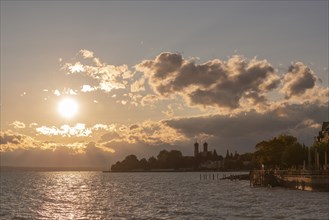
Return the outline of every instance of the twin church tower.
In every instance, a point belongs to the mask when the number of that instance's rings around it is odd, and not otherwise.
[[[199,144],[200,143],[196,142],[194,144],[194,157],[197,157],[199,154]],[[208,143],[206,142],[204,142],[203,146],[203,150],[202,154],[207,155],[208,149]]]

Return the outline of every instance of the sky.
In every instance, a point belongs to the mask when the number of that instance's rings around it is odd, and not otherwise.
[[[167,1],[45,1],[1,1],[1,124],[0,149],[2,166],[42,166],[107,167],[130,154],[136,154],[138,158],[156,156],[161,149],[178,149],[185,155],[193,155],[193,142],[208,142],[209,148],[223,155],[227,151],[254,152],[256,143],[283,134],[294,135],[300,143],[310,146],[321,127],[323,121],[328,121],[329,84],[328,75],[328,1]]]

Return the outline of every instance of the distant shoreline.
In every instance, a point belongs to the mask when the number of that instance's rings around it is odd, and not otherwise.
[[[57,172],[61,171],[65,172],[65,171],[69,172],[72,171],[82,171],[80,172],[89,171],[98,171],[100,172],[104,170],[104,166],[103,168],[101,167],[25,167],[7,166],[0,166],[0,172],[21,172],[25,171],[36,172]]]
[[[167,172],[249,172],[249,170],[184,170],[166,169],[144,170],[122,171],[112,171],[99,167],[25,167],[5,166],[0,166],[0,172],[86,172],[91,171],[107,173],[146,173]]]
[[[186,171],[180,170],[154,170],[132,171],[114,171],[104,170],[101,172],[106,173],[149,173],[166,172],[175,172],[179,173],[186,172],[250,172],[250,170],[184,170]]]

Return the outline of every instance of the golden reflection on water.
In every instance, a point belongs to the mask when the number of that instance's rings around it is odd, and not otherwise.
[[[72,173],[70,172],[48,172],[50,173],[45,173],[47,180],[43,186],[39,187],[42,192],[44,196],[44,202],[40,208],[39,213],[41,218],[47,216],[51,216],[55,219],[79,219],[85,216],[85,210],[87,210],[90,205],[97,203],[93,181],[93,177],[92,173],[82,172],[77,173],[77,172]]]

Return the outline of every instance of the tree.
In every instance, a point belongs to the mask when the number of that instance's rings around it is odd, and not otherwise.
[[[282,154],[282,162],[283,166],[288,168],[293,166],[298,167],[298,165],[299,165],[303,164],[304,156],[303,148],[301,144],[297,143],[292,143],[294,144],[287,145],[283,153]]]
[[[319,152],[320,157],[319,158],[319,162],[320,164],[324,164],[324,155],[326,151],[327,153],[327,157],[329,157],[329,142],[320,142],[316,141],[313,145],[312,147],[312,151],[313,153],[316,149],[316,151]],[[313,154],[315,153],[311,154],[311,155],[315,155]]]
[[[158,162],[156,158],[152,156],[152,158],[151,156],[148,160],[148,162],[151,170],[152,169],[158,168]]]
[[[142,159],[141,159],[139,163],[139,167],[143,170],[150,170],[150,165],[148,161],[144,158]]]
[[[131,171],[135,169],[139,169],[140,168],[139,165],[139,161],[135,155],[130,155],[126,157],[121,163],[121,167],[122,171]]]
[[[219,160],[219,158],[216,150],[214,148],[212,156],[212,160],[215,161]]]
[[[277,166],[284,168],[294,165],[300,165],[303,163],[304,153],[302,149],[302,145],[297,142],[297,138],[287,135],[281,135],[278,137],[276,137],[268,141],[262,141],[255,145],[256,151],[254,154],[254,160],[257,161],[259,167],[262,163],[268,167],[272,167],[273,168]]]
[[[169,152],[168,162],[167,167],[170,168],[178,169],[178,168],[182,167],[183,163],[182,157],[183,159],[183,157],[181,152],[177,150],[173,150]]]
[[[158,160],[159,168],[163,168],[161,169],[167,168],[167,165],[169,156],[169,152],[167,150],[164,150],[160,151],[157,157]]]
[[[228,149],[226,155],[225,159],[229,159],[230,157],[229,151]]]

